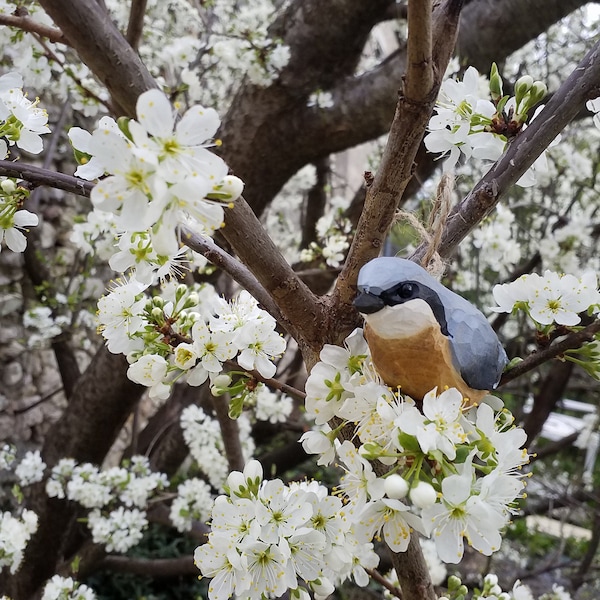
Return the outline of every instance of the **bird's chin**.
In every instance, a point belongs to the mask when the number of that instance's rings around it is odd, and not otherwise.
[[[418,333],[431,327],[439,326],[431,309],[428,303],[421,299],[415,299],[405,303],[385,307],[375,313],[364,315],[365,321],[369,326],[379,337],[391,339],[398,339],[418,335]]]

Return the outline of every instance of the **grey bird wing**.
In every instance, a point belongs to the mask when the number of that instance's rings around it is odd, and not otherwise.
[[[454,297],[450,303],[444,298],[444,303],[447,309],[448,331],[450,335],[450,346],[454,355],[455,361],[464,380],[471,388],[481,390],[491,390],[495,388],[508,361],[506,354],[495,333],[482,313],[473,311],[473,307],[463,308],[463,303],[456,300],[458,298],[467,304],[467,301],[451,292]]]

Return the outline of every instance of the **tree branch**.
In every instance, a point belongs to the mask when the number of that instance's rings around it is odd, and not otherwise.
[[[432,6],[432,0],[424,0],[420,2],[408,2],[408,33],[407,56],[407,70],[405,79],[404,92],[408,99],[413,99],[418,102],[429,97],[434,87],[434,82],[432,48],[432,24],[431,20]]]
[[[34,33],[49,40],[50,42],[68,45],[70,44],[60,29],[48,26],[38,22],[28,16],[20,16],[5,14],[0,14],[0,25],[4,25],[17,28],[30,33]]]
[[[434,589],[429,571],[419,541],[419,534],[412,532],[409,545],[405,552],[396,553],[390,551],[392,563],[398,577],[404,600],[437,600],[437,595]]]
[[[137,51],[143,32],[144,18],[147,4],[147,0],[132,0],[131,5],[127,30],[126,35],[127,40],[133,49]]]
[[[94,0],[41,0],[40,4],[62,31],[82,60],[107,88],[116,105],[116,111],[131,117],[135,116],[135,107],[138,96],[146,90],[156,87],[156,83],[136,53],[118,30],[106,10]]]
[[[212,404],[216,418],[219,424],[222,440],[230,471],[243,471],[245,463],[240,437],[240,433],[237,420],[230,418],[228,414],[229,395],[225,395],[218,397],[211,396]]]
[[[525,130],[511,142],[506,151],[461,203],[452,210],[443,234],[438,253],[444,258],[449,257],[458,245],[493,209],[503,196],[520,178],[565,127],[569,124],[582,108],[587,100],[600,94],[600,40],[586,55],[536,118]],[[427,244],[421,244],[409,258],[419,263],[427,248]]]
[[[80,196],[89,197],[94,185],[94,183],[69,175],[17,161],[0,160],[0,175],[7,177],[12,177],[22,179],[31,183],[35,186],[46,186],[76,194]]]
[[[600,332],[600,319],[596,319],[592,323],[581,330],[570,334],[549,346],[532,354],[509,370],[504,373],[500,381],[499,387],[515,379],[546,362],[563,354],[568,350],[572,349],[579,348],[584,344],[593,340],[596,333]]]
[[[239,198],[234,202],[234,207],[226,212],[225,225],[222,233],[242,261],[251,268],[258,281],[279,307],[283,326],[296,339],[304,353],[316,355],[320,350],[322,343],[323,323],[325,319],[323,304],[298,277],[281,254],[270,237],[266,232],[250,207],[243,198]]]
[[[413,173],[413,162],[430,116],[441,84],[441,75],[445,70],[454,46],[462,0],[449,0],[438,5],[433,25],[433,39],[437,40],[436,46],[431,49],[430,63],[435,69],[435,84],[426,90],[418,83],[410,80],[420,76],[420,69],[408,67],[404,90],[410,89],[416,96],[401,95],[397,105],[396,112],[382,160],[372,184],[368,184],[364,208],[346,262],[338,279],[333,296],[333,304],[341,303],[343,310],[347,310],[355,294],[354,287],[358,271],[367,261],[378,255],[393,219],[402,194]],[[408,50],[408,56],[421,56],[423,49],[419,42],[409,36],[408,45],[417,44],[417,50]]]
[[[199,570],[194,564],[193,556],[187,555],[176,558],[154,559],[133,558],[129,557],[112,555],[113,556],[107,556],[97,565],[97,569],[106,569],[115,572],[127,573],[139,575],[144,575],[159,578],[172,578],[182,576],[199,576]]]
[[[249,374],[254,379],[263,383],[270,388],[275,389],[297,399],[304,400],[307,394],[296,388],[277,379],[263,377],[257,370],[248,370],[242,369],[236,361],[228,360],[223,363],[233,370],[241,370]]]

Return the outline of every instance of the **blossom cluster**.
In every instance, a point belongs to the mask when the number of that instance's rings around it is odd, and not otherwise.
[[[116,551],[122,553],[139,543],[148,524],[145,511],[149,499],[169,484],[165,474],[151,472],[147,457],[135,456],[120,467],[113,467],[102,471],[96,466],[89,463],[77,464],[74,459],[63,458],[54,466],[46,483],[47,496],[74,501],[91,510],[88,516],[88,523],[94,542],[103,544],[108,552]]]
[[[329,267],[338,268],[345,259],[346,252],[350,246],[352,227],[350,220],[343,216],[343,209],[339,201],[334,198],[332,201],[332,210],[318,219],[316,226],[317,241],[311,242],[310,246],[301,252],[300,259],[303,262],[311,262],[321,257]]]
[[[547,93],[546,87],[541,81],[534,81],[530,76],[523,76],[515,84],[515,96],[511,97],[502,95],[502,81],[494,63],[490,77],[489,87],[481,85],[480,75],[474,67],[467,68],[461,82],[449,78],[441,85],[440,94],[435,109],[436,114],[431,117],[428,127],[429,133],[423,138],[428,152],[438,153],[447,158],[445,170],[453,170],[462,155],[467,159],[473,158],[492,163],[500,158],[509,140],[521,131],[529,117],[528,113]],[[542,154],[528,171],[516,183],[524,188],[535,184],[540,175],[547,172],[546,156]]]
[[[498,306],[491,309],[497,312],[510,313],[518,309],[525,311],[535,323],[543,328],[552,325],[576,326],[581,322],[580,312],[597,312],[600,308],[600,293],[598,286],[597,274],[591,271],[586,272],[579,278],[569,274],[561,274],[546,270],[542,276],[536,273],[526,274],[511,283],[496,285],[493,289],[493,295]]]
[[[47,125],[48,116],[45,110],[37,107],[38,101],[30,102],[22,90],[23,84],[22,76],[14,71],[0,76],[0,159],[6,159],[9,154],[9,146],[15,145],[19,148],[33,154],[39,154],[42,150],[42,140],[40,136],[50,131]],[[1,177],[0,182],[0,250],[3,240],[13,252],[23,252],[26,247],[26,239],[22,230],[38,224],[38,216],[22,208],[23,203],[29,194],[28,190],[18,184],[16,179]]]
[[[209,416],[200,406],[191,405],[182,411],[180,422],[185,442],[202,473],[204,473],[211,485],[216,489],[222,490],[230,469],[228,463],[220,427],[216,419]],[[244,412],[237,420],[240,441],[244,458],[248,460],[253,455],[255,448],[254,441],[251,435],[251,422]]]
[[[113,253],[109,261],[110,267],[119,272],[130,270],[137,280],[148,285],[177,274],[177,265],[185,251],[180,248],[179,226],[186,223],[207,236],[223,225],[224,215],[223,205],[229,204],[241,194],[243,185],[239,179],[227,175],[228,169],[224,161],[208,149],[220,123],[216,110],[192,105],[178,121],[166,94],[154,89],[140,95],[136,103],[137,119],[115,121],[104,116],[92,134],[78,127],[70,128],[69,136],[79,163],[76,175],[88,180],[95,180],[105,175],[93,188],[91,198],[96,213],[95,222],[103,218],[97,211],[108,213],[116,228],[118,237],[118,251]]]
[[[291,597],[309,600],[309,589],[318,598],[324,598],[334,591],[334,586],[351,577],[361,586],[367,585],[369,579],[365,569],[377,566],[379,560],[370,542],[359,538],[354,534],[352,522],[341,499],[328,494],[327,488],[315,482],[296,482],[285,485],[281,480],[263,480],[261,464],[254,460],[247,463],[243,472],[233,471],[227,479],[227,494],[217,497],[212,512],[212,529],[207,542],[196,549],[194,559],[203,576],[212,578],[208,590],[209,600],[225,600],[233,594],[257,600],[264,597],[278,597],[289,589]]]
[[[519,580],[515,582],[510,592],[504,592],[498,583],[498,577],[494,574],[487,574],[484,579],[483,584],[481,589],[476,588],[472,594],[472,600],[534,600],[534,597],[530,589]],[[446,595],[440,597],[439,600],[464,600],[469,592],[468,588],[463,584],[459,577],[452,575],[448,581],[448,591]],[[552,587],[552,591],[539,597],[539,600],[572,600],[571,595],[562,587],[555,583]]]
[[[19,517],[13,515],[9,512],[0,512],[0,570],[8,566],[11,573],[15,573],[19,567],[23,558],[24,551],[29,540],[37,529],[38,518],[36,513],[28,509],[24,509]]]
[[[598,288],[597,273],[588,270],[579,278],[569,274],[561,274],[547,270],[542,276],[536,273],[523,275],[513,282],[494,286],[493,295],[498,306],[491,309],[497,312],[509,313],[521,310],[531,318],[542,335],[549,341],[556,335],[562,335],[580,327],[581,314],[596,315],[600,310],[600,292]],[[596,333],[591,341],[576,348],[566,350],[563,354],[564,358],[579,365],[592,377],[600,380],[600,334]]]
[[[98,302],[98,316],[101,332],[111,352],[126,354],[129,362],[128,376],[132,381],[149,387],[151,398],[165,399],[176,381],[182,380],[193,386],[198,386],[222,372],[224,363],[235,358],[242,369],[255,370],[268,379],[274,375],[276,367],[272,361],[284,352],[286,345],[285,339],[277,332],[275,319],[259,307],[257,301],[246,291],[241,292],[229,302],[217,296],[211,286],[168,285],[163,287],[161,295],[148,299],[143,293],[146,286],[133,279],[119,284]]]
[[[280,72],[288,63],[290,56],[290,49],[279,39],[271,37],[268,26],[273,21],[274,15],[284,7],[288,2],[279,3],[269,0],[244,4],[240,5],[232,0],[223,0],[212,5],[213,12],[210,27],[204,46],[201,50],[200,62],[204,70],[211,71],[218,67],[219,76],[234,81],[242,79],[244,75],[255,85],[266,86],[276,80]]]
[[[206,522],[209,518],[213,503],[213,499],[210,486],[206,482],[201,479],[192,477],[187,479],[177,487],[177,496],[171,504],[170,513],[170,520],[178,531],[183,532],[190,531],[194,522]]]
[[[94,591],[87,585],[81,584],[69,577],[63,577],[59,575],[54,575],[46,584],[44,587],[41,600],[96,600],[97,597]]]
[[[43,148],[40,135],[51,132],[47,126],[48,116],[46,111],[37,106],[38,101],[31,102],[23,91],[23,81],[21,75],[15,72],[10,72],[0,77],[0,159],[6,159],[9,147],[15,145],[19,148],[33,154],[39,154]]]
[[[411,531],[415,530],[433,539],[439,556],[444,562],[458,563],[464,554],[464,541],[483,554],[489,555],[498,549],[501,541],[500,533],[515,510],[515,501],[522,495],[524,484],[521,467],[528,462],[528,453],[521,447],[527,438],[524,431],[513,426],[513,418],[498,398],[488,395],[479,406],[471,406],[456,389],[432,390],[424,397],[421,411],[412,399],[382,384],[371,363],[367,346],[360,328],[347,337],[345,348],[327,345],[321,351],[321,360],[312,370],[306,385],[306,407],[308,416],[314,418],[317,425],[324,425],[334,417],[341,421],[340,427],[354,427],[353,442],[337,443],[336,436],[338,429],[306,432],[301,439],[306,452],[322,455],[321,464],[329,463],[337,456],[346,471],[339,488],[348,499],[347,507],[363,540],[369,540],[382,534],[387,544],[396,552],[406,551]]]

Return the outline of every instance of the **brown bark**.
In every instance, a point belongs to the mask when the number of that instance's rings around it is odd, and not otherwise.
[[[461,22],[462,33],[458,36],[457,51],[463,64],[475,66],[481,73],[488,73],[492,62],[503,62],[508,56],[545,31],[551,24],[555,23],[586,3],[579,0],[475,0],[468,5],[463,14]]]
[[[114,103],[116,113],[135,117],[135,104],[138,96],[143,92],[157,85],[136,53],[118,30],[106,10],[96,0],[42,0],[40,3],[78,54],[81,59],[102,82],[110,93]]]

